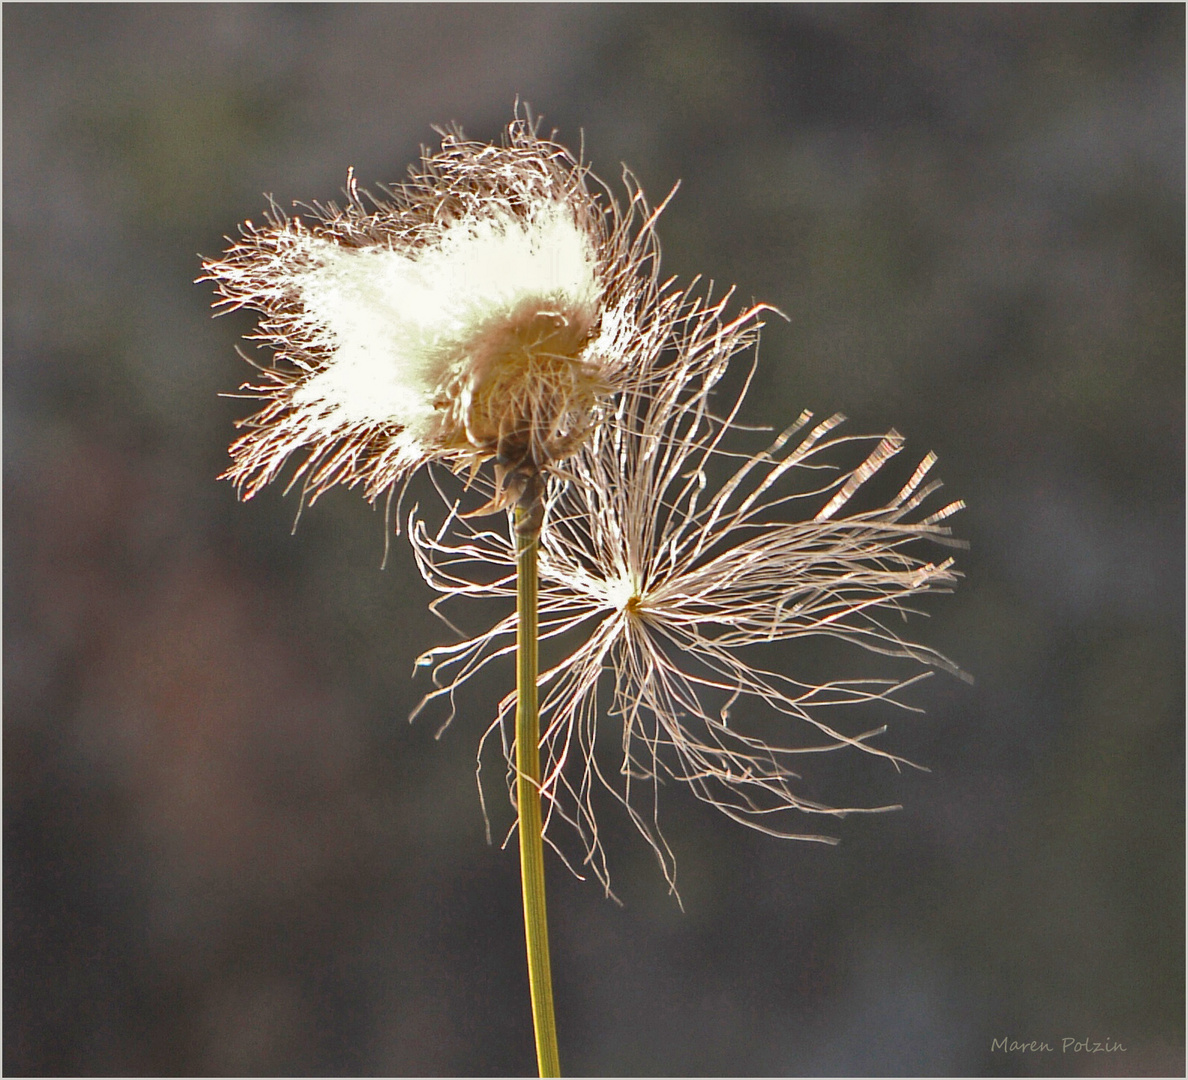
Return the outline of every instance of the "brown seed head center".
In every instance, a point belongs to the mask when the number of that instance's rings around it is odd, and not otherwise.
[[[523,302],[510,312],[488,321],[456,354],[434,402],[439,414],[437,437],[443,447],[473,452],[476,458],[496,457],[507,464],[530,459],[539,467],[575,453],[588,429],[594,407],[607,389],[597,364],[584,356],[593,331],[593,313],[573,305],[557,309],[534,297]]]

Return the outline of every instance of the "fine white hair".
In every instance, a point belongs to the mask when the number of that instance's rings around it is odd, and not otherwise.
[[[408,251],[397,247],[346,247],[322,237],[306,237],[307,259],[295,260],[291,284],[312,334],[326,335],[328,361],[293,394],[294,407],[316,409],[328,426],[397,424],[419,437],[428,439],[435,391],[447,380],[451,366],[463,363],[467,347],[488,325],[510,317],[526,302],[535,302],[541,311],[581,309],[592,322],[602,293],[590,237],[563,204],[545,204],[529,220],[503,213],[451,222],[433,245]]]

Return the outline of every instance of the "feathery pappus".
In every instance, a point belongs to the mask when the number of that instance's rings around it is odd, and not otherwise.
[[[938,487],[929,453],[889,500],[868,494],[904,446],[896,431],[875,438],[842,434],[840,415],[816,422],[807,411],[764,450],[733,449],[750,374],[733,398],[721,390],[730,362],[757,343],[766,304],[727,314],[732,295],[660,280],[655,210],[625,169],[626,207],[570,152],[517,114],[499,145],[469,141],[452,128],[401,184],[372,197],[348,174],[346,205],[312,204],[291,216],[272,206],[262,227],[247,222],[224,256],[203,262],[223,309],[248,308],[261,313],[255,339],[272,349],[256,383],[241,388],[259,409],[241,422],[226,475],[248,499],[299,458],[289,482],[311,501],[332,485],[361,486],[369,500],[390,495],[419,467],[437,465],[462,476],[471,494],[447,493],[448,476],[433,474],[447,505],[439,528],[414,508],[408,531],[421,574],[440,599],[515,599],[517,549],[536,536],[541,643],[555,652],[539,677],[544,834],[576,873],[584,866],[610,891],[610,874],[595,815],[601,791],[619,802],[653,849],[675,892],[675,860],[659,826],[659,790],[669,780],[685,780],[697,797],[742,823],[777,836],[833,842],[788,820],[798,814],[835,816],[889,807],[831,807],[808,796],[796,768],[806,755],[848,749],[905,764],[874,741],[884,727],[854,731],[844,707],[905,706],[897,692],[927,674],[919,665],[957,670],[938,653],[902,638],[889,619],[906,615],[914,598],[951,589],[958,578],[951,559],[931,560],[922,543],[955,544],[945,523],[962,503],[925,508]],[[914,675],[814,680],[763,666],[764,645],[822,636],[912,662]],[[494,661],[516,651],[517,616],[511,611],[484,632],[423,655],[437,685],[418,709],[444,700],[450,716],[462,685]],[[478,752],[499,732],[515,802],[514,691],[501,699]],[[521,517],[505,531],[474,516],[515,508]],[[558,839],[561,824],[572,826],[577,848]]]
[[[908,763],[872,742],[886,728],[847,733],[843,706],[880,703],[907,708],[895,694],[928,674],[919,664],[960,672],[939,653],[903,639],[887,618],[905,616],[914,597],[951,590],[958,577],[951,559],[931,560],[917,550],[926,541],[959,546],[944,523],[963,503],[923,507],[941,485],[929,477],[936,457],[926,455],[892,499],[857,510],[866,485],[900,453],[905,442],[895,430],[876,438],[840,434],[840,414],[816,423],[808,411],[761,452],[741,454],[727,447],[747,386],[720,419],[711,410],[711,395],[734,355],[754,342],[756,311],[727,324],[722,305],[695,308],[680,350],[647,386],[619,396],[613,420],[596,430],[568,466],[569,483],[549,482],[547,525],[540,538],[540,639],[564,642],[564,653],[540,674],[542,777],[546,834],[576,873],[586,866],[610,891],[610,876],[594,810],[600,789],[617,800],[652,847],[675,892],[675,860],[659,826],[658,791],[669,780],[684,780],[698,797],[739,822],[779,837],[836,842],[786,820],[798,814],[834,816],[893,807],[829,807],[800,794],[797,763],[813,753],[850,748],[902,765]],[[515,548],[508,536],[459,519],[455,508],[436,531],[414,512],[409,529],[423,577],[444,601],[467,597],[514,597]],[[811,681],[759,666],[747,655],[766,643],[821,636],[914,662],[918,671],[904,678]],[[469,678],[516,647],[514,612],[478,636],[427,651],[421,660],[439,685],[421,704],[446,699],[452,717],[456,695]],[[500,733],[512,783],[514,691],[503,699],[483,742]],[[748,721],[761,712],[787,722],[788,736],[773,741],[748,732]],[[554,831],[566,822],[580,838],[575,857],[567,856]]]
[[[204,278],[216,283],[219,310],[247,308],[261,312],[256,339],[272,349],[258,381],[240,389],[261,408],[243,421],[226,476],[249,498],[278,476],[292,455],[304,455],[290,481],[312,500],[333,484],[360,485],[373,502],[426,462],[439,462],[473,477],[484,462],[495,462],[490,511],[507,507],[580,446],[614,394],[631,385],[674,331],[670,321],[678,301],[659,284],[653,210],[626,170],[627,208],[561,144],[537,135],[537,125],[517,114],[500,146],[469,141],[456,129],[443,131],[440,151],[424,153],[407,182],[372,196],[348,173],[346,205],[313,204],[290,216],[273,204],[260,227],[248,222],[222,257],[204,260]]]

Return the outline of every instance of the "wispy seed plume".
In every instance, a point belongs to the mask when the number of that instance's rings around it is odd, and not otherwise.
[[[440,150],[425,153],[407,182],[372,196],[348,176],[346,204],[311,204],[290,215],[273,204],[259,227],[248,221],[224,255],[204,261],[205,279],[215,282],[221,311],[246,307],[262,314],[254,339],[272,350],[255,381],[240,391],[259,406],[231,448],[232,464],[226,474],[248,498],[276,478],[293,455],[300,460],[290,481],[312,499],[334,484],[360,485],[373,501],[430,460],[473,475],[485,461],[496,463],[491,510],[513,503],[527,480],[573,455],[615,394],[633,382],[656,337],[666,335],[669,308],[658,280],[654,215],[628,173],[625,210],[566,147],[537,135],[536,124],[517,116],[500,146],[467,141],[458,130],[443,131]]]
[[[853,729],[846,706],[905,706],[897,695],[933,667],[957,671],[943,656],[902,636],[900,627],[916,598],[950,590],[958,578],[951,559],[930,557],[928,545],[955,545],[944,522],[964,505],[956,501],[926,509],[941,484],[930,478],[936,457],[927,454],[887,502],[862,502],[869,483],[901,454],[905,442],[894,430],[876,438],[843,434],[840,414],[816,422],[807,411],[763,450],[735,450],[744,391],[717,417],[710,401],[732,357],[756,340],[758,309],[727,322],[723,304],[708,305],[686,298],[687,321],[667,364],[654,366],[652,383],[621,395],[612,414],[568,464],[569,482],[551,482],[540,556],[541,638],[564,643],[563,653],[540,676],[547,835],[577,874],[589,870],[611,891],[595,806],[608,795],[620,804],[652,847],[674,891],[676,862],[661,830],[660,790],[675,779],[734,820],[779,837],[836,842],[803,821],[890,806],[827,806],[803,794],[800,768],[809,755],[842,750],[873,755],[897,767],[907,763],[875,741],[885,728]],[[514,548],[505,535],[460,521],[455,508],[438,530],[414,514],[410,529],[423,577],[446,600],[513,596]],[[794,672],[763,668],[754,654],[766,644],[818,637],[907,661],[916,671],[884,679],[858,678],[815,682]],[[515,617],[509,614],[479,636],[428,651],[422,659],[439,685],[421,705],[444,699],[451,710],[466,680],[514,649]],[[498,733],[510,762],[513,693],[502,700],[484,741]]]

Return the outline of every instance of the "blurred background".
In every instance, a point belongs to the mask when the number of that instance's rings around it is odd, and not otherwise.
[[[917,457],[934,448],[948,495],[967,499],[959,592],[929,600],[913,631],[975,676],[972,687],[942,674],[917,687],[883,743],[933,771],[865,770],[839,757],[807,772],[806,791],[844,802],[902,801],[901,812],[840,822],[838,848],[779,841],[740,828],[670,787],[662,803],[686,911],[669,898],[654,859],[624,819],[603,818],[621,908],[551,862],[550,903],[563,1067],[571,1074],[1182,1074],[1184,1066],[1184,8],[1179,5],[1070,6],[4,5],[4,1072],[11,1074],[524,1074],[534,1069],[515,852],[486,844],[473,773],[477,741],[512,667],[477,686],[439,742],[434,719],[406,721],[427,685],[411,671],[421,649],[450,639],[401,539],[383,570],[384,520],[357,493],[333,491],[293,525],[298,503],[272,488],[245,506],[218,476],[243,402],[218,397],[249,377],[233,348],[252,317],[212,319],[198,264],[266,200],[337,199],[351,164],[365,186],[400,180],[437,123],[460,122],[471,137],[497,139],[519,94],[613,185],[626,161],[655,201],[683,181],[661,227],[667,273],[708,276],[787,312],[767,329],[748,422],[782,427],[803,408],[846,411],[855,431],[901,430]],[[509,818],[495,760],[487,791],[498,839]],[[1001,1038],[1052,1043],[1050,1055],[992,1051]],[[1072,1037],[1125,1046],[1112,1054],[1060,1053]]]

